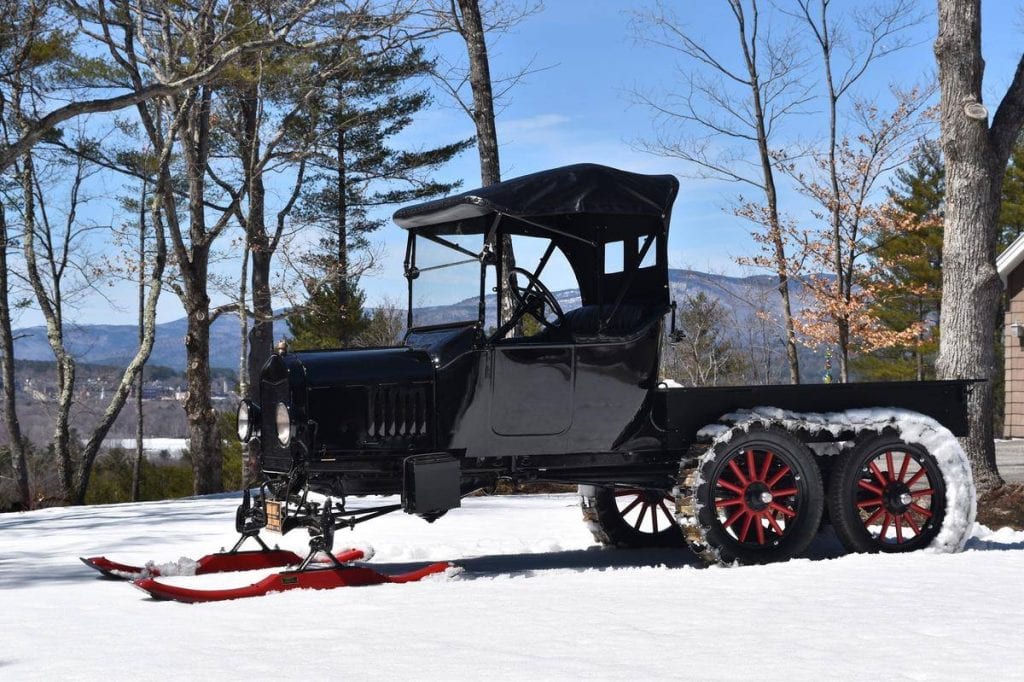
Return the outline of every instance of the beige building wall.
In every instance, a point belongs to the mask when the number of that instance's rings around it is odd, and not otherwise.
[[[1024,347],[1014,324],[1024,325],[1024,266],[1019,266],[1007,276],[1007,311],[1005,315],[1004,338],[1005,386],[1005,417],[1003,438],[1024,437]]]

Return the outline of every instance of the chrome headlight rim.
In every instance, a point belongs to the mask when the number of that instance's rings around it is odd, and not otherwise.
[[[283,402],[278,402],[275,409],[275,423],[277,431],[277,438],[281,446],[288,447],[292,438],[292,428],[290,411],[287,404]]]
[[[257,434],[259,421],[259,408],[248,399],[244,399],[239,403],[236,413],[236,434],[240,442],[247,443],[251,441]]]

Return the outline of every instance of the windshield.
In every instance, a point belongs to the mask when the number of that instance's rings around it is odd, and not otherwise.
[[[483,235],[446,235],[433,240],[418,234],[414,237],[413,252],[408,259],[412,276],[409,306],[411,311],[411,327],[416,327],[461,322],[474,322],[480,319],[480,310],[481,267],[479,255],[483,245]]]

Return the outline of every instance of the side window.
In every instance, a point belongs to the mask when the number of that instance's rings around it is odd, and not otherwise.
[[[624,271],[624,242],[620,241],[610,242],[605,244],[604,257],[604,274],[620,273]]]
[[[562,251],[556,247],[550,256],[539,277],[542,283],[556,295],[563,310],[566,311],[580,307],[579,284],[571,267]],[[517,267],[522,268],[532,273],[536,271],[545,252],[552,242],[546,238],[512,235],[512,243]],[[524,280],[520,285],[525,286]]]

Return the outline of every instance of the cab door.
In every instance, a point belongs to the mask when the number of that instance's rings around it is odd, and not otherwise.
[[[532,345],[519,343],[493,346],[491,421],[492,432],[502,436],[540,436],[562,434],[570,428],[573,418],[575,359],[574,347],[565,345]]]

